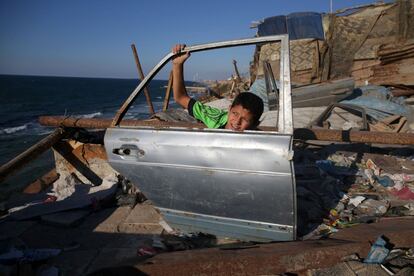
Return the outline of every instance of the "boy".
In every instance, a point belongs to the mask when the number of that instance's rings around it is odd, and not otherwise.
[[[190,52],[185,52],[175,57],[172,62],[173,64],[173,86],[174,100],[185,109],[188,109],[190,115],[204,123],[209,128],[222,128],[236,131],[255,130],[259,124],[259,120],[263,112],[263,102],[261,98],[250,92],[244,92],[239,94],[234,100],[227,111],[207,106],[189,97],[185,88],[183,71],[184,69],[184,63],[190,55]],[[171,50],[176,54],[181,52],[185,47],[185,45],[178,44]]]

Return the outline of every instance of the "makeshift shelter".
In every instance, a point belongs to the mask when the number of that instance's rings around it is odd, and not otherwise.
[[[369,83],[381,85],[388,84],[414,85],[414,0],[400,0],[392,3],[379,3],[340,10],[332,14],[302,13],[297,13],[285,16],[278,16],[267,18],[257,26],[259,36],[283,33],[289,33],[291,39],[290,43],[291,57],[291,75],[293,84],[303,85],[341,78],[353,77],[357,85]],[[271,64],[275,77],[279,74],[278,70],[280,45],[276,43],[257,46],[255,53],[254,60],[251,67],[251,77],[252,81],[263,75],[263,62],[267,61]],[[324,35],[322,36],[320,30],[322,25]]]

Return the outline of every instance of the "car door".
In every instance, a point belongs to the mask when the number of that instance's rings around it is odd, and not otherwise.
[[[137,186],[156,207],[170,226],[184,232],[202,232],[244,240],[255,241],[292,240],[296,238],[296,199],[295,182],[292,158],[293,125],[290,88],[289,47],[287,35],[274,36],[218,42],[187,47],[186,51],[199,52],[220,48],[280,41],[281,45],[279,106],[278,115],[278,127],[269,130],[237,132],[221,129],[208,129],[197,126],[183,126],[175,124],[160,124],[148,122],[132,126],[122,125],[122,119],[134,100],[159,70],[173,57],[172,52],[163,58],[133,92],[119,110],[105,136],[105,145],[109,162],[113,168]]]

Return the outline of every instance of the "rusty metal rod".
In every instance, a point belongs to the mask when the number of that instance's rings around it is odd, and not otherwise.
[[[171,70],[170,74],[168,84],[166,91],[165,97],[163,105],[163,111],[166,111],[168,108],[170,98],[171,90],[173,82],[173,73]]]
[[[66,135],[65,131],[61,128],[57,128],[49,135],[14,158],[5,164],[0,167],[0,182],[2,182],[14,173],[19,169],[28,163],[36,158],[51,147],[60,140]]]
[[[133,43],[131,46],[134,56],[137,68],[139,74],[140,80],[141,81],[145,78],[140,62],[135,45]],[[146,98],[147,103],[149,107],[150,114],[154,114],[154,108],[151,100],[149,91],[147,85],[144,89],[144,93]]]
[[[82,118],[78,118],[61,116],[39,116],[39,124],[46,126],[64,126],[74,128],[106,129],[110,127],[113,119]],[[121,121],[120,126],[128,126],[135,127],[139,126],[148,127],[162,128],[175,127],[198,128],[202,129],[205,128],[205,125],[201,123],[197,124],[188,123],[184,122],[169,122],[154,120],[140,120],[126,119]]]
[[[318,129],[298,128],[294,130],[294,138],[302,140],[315,140],[341,142],[363,143],[393,144],[398,145],[414,145],[414,133],[408,133],[377,132],[367,131],[346,131],[340,130]],[[42,116],[38,118],[41,125],[48,126],[61,126],[70,127],[93,128],[103,129],[110,127],[112,121],[111,119],[77,118],[58,116]],[[140,126],[160,128],[176,127],[197,128],[201,129],[206,127],[202,124],[196,124],[181,122],[164,122],[158,121],[128,120],[123,120],[120,126]],[[261,127],[262,130],[271,131],[277,131],[277,129],[272,127]]]
[[[362,131],[347,131],[341,130],[319,129],[315,129],[299,128],[294,130],[294,138],[304,140],[314,140],[331,141],[340,142],[363,143],[390,144],[399,145],[414,145],[414,133],[402,133],[384,132]]]

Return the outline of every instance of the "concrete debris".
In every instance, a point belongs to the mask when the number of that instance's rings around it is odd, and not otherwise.
[[[16,220],[21,220],[43,216],[49,214],[76,209],[91,206],[96,208],[100,201],[111,198],[115,194],[118,184],[118,180],[112,177],[104,178],[102,184],[99,186],[93,186],[83,183],[73,174],[65,178],[65,181],[56,181],[52,192],[35,195],[36,200],[27,202],[20,206],[9,208],[7,217]]]

